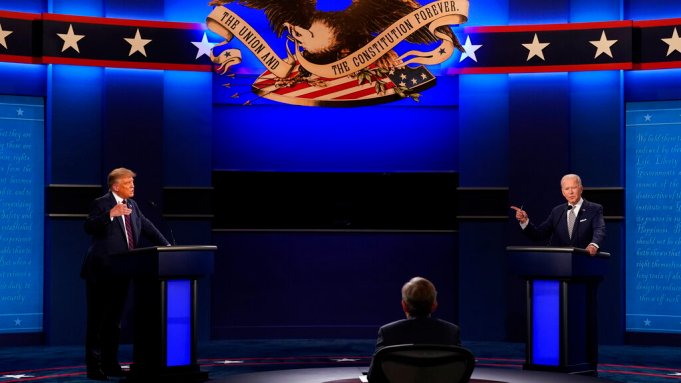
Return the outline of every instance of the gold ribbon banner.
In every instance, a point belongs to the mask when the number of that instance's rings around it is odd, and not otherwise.
[[[370,65],[421,28],[426,27],[443,41],[436,49],[426,52],[415,50],[410,51],[401,56],[400,60],[414,55],[403,64],[418,63],[429,65],[441,63],[453,54],[453,42],[447,35],[434,31],[439,26],[459,24],[467,21],[469,4],[468,0],[438,0],[413,11],[394,23],[365,46],[342,59],[332,63],[322,65],[312,63],[306,60],[296,47],[295,58],[304,69],[318,76],[328,78],[339,78],[349,75]],[[207,27],[229,41],[235,36],[248,47],[270,72],[281,78],[286,77],[295,64],[291,57],[282,60],[252,27],[238,16],[223,6],[215,8],[207,18]],[[444,47],[445,53],[439,54]]]
[[[209,15],[206,20],[207,27],[212,31],[223,37],[227,42],[231,41],[233,37],[237,37],[260,61],[267,69],[279,78],[285,78],[289,73],[295,64],[290,58],[284,59],[280,58],[256,30],[235,13],[223,6],[217,6]],[[220,65],[223,71],[227,69],[220,60],[219,55],[215,62]]]

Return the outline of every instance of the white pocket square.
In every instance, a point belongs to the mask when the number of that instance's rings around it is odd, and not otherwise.
[[[579,222],[580,222],[580,223],[585,221],[588,219],[581,219]]]

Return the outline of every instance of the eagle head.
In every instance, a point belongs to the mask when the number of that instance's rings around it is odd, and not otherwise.
[[[340,42],[338,35],[338,31],[334,25],[322,18],[315,18],[310,24],[308,29],[297,25],[287,24],[290,34],[307,53],[313,56],[321,56],[338,50]]]

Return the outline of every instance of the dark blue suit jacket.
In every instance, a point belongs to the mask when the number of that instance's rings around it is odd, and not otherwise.
[[[93,201],[87,220],[84,225],[85,231],[92,236],[92,243],[84,260],[81,271],[81,277],[92,280],[109,275],[111,264],[110,255],[129,251],[123,224],[123,217],[115,217],[112,221],[109,216],[110,209],[117,203],[111,191]],[[140,242],[143,237],[155,245],[161,246],[170,244],[159,230],[141,212],[135,201],[127,198],[127,204],[132,211],[131,216],[131,223],[135,245],[139,246]]]
[[[599,204],[584,200],[576,219],[572,240],[569,236],[567,226],[567,203],[554,207],[546,220],[539,225],[535,225],[531,222],[522,232],[535,241],[543,241],[548,240],[548,246],[560,246],[581,248],[585,248],[591,243],[595,243],[601,248],[606,235],[606,229],[603,214],[603,207]]]
[[[387,346],[402,344],[428,344],[461,345],[459,326],[449,322],[435,318],[429,317],[404,319],[384,325],[379,329],[376,346],[376,351]],[[368,380],[372,383],[384,383],[386,379],[380,366],[373,366],[373,360],[368,373]]]

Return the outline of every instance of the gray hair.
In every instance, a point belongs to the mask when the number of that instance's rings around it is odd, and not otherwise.
[[[563,176],[560,183],[562,188],[563,184],[563,182],[567,179],[573,178],[576,179],[579,186],[582,186],[582,182],[580,177],[576,174],[567,174]]]

